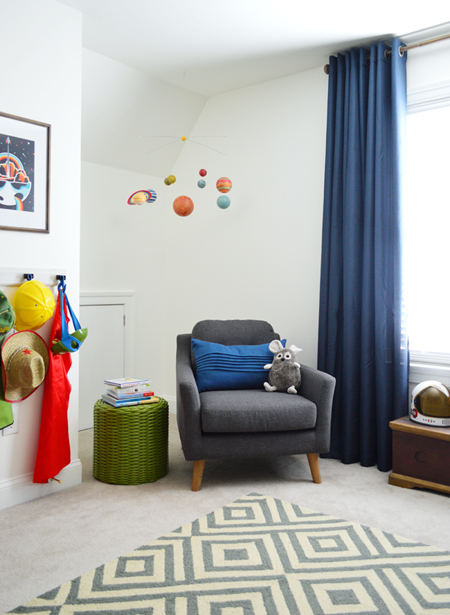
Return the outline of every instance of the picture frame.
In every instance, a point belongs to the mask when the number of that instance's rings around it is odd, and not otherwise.
[[[0,112],[0,230],[4,230],[49,233],[49,199],[50,177],[50,134],[51,126],[45,123]]]

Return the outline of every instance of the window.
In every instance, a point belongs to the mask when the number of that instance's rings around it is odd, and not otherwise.
[[[450,150],[450,105],[437,108],[423,108],[418,112],[408,114],[407,123],[406,226],[406,299],[411,358],[421,362],[450,363]]]

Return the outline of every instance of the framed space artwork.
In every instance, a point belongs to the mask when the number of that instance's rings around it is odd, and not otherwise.
[[[49,233],[49,183],[50,161],[50,125],[0,112],[0,229],[8,230]]]

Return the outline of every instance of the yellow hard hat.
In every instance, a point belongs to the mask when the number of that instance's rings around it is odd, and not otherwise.
[[[40,282],[33,279],[23,283],[19,288],[16,293],[13,300],[16,319],[16,328],[18,331],[39,329],[53,314],[55,304],[55,300],[50,289]]]

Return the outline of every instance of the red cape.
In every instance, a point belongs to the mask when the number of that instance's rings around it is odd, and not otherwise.
[[[45,381],[39,441],[33,480],[34,483],[47,483],[49,479],[54,477],[71,461],[68,425],[68,409],[71,387],[67,374],[72,364],[71,353],[56,355],[49,351],[49,368]],[[50,339],[49,347],[51,348],[52,340],[61,340],[61,319],[60,294],[58,293]],[[63,302],[64,312],[68,321],[66,303],[63,295]]]

